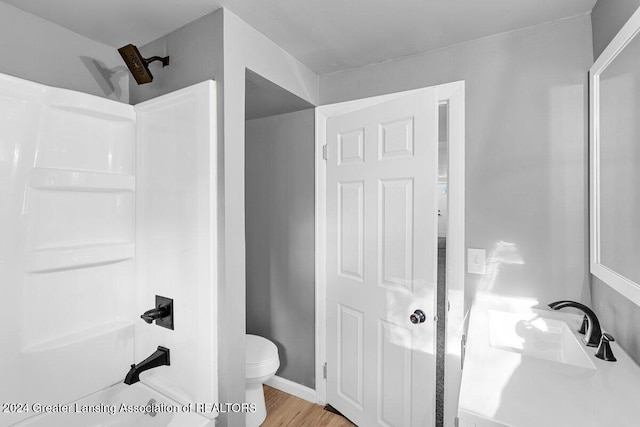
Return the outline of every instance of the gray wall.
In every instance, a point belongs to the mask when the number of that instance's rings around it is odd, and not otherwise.
[[[232,389],[231,395],[238,398],[229,401],[242,401],[244,394],[245,363],[243,358],[237,357],[245,352],[246,310],[245,189],[245,90],[247,69],[293,94],[316,106],[318,97],[318,76],[285,51],[230,12],[224,9],[224,171],[224,222],[225,244],[224,248],[225,264],[225,305],[220,312],[228,323],[226,333],[229,337],[226,348],[229,359],[227,365],[228,388]],[[230,427],[245,426],[243,414],[229,414]]]
[[[636,362],[640,364],[640,334],[636,325],[640,325],[640,308],[594,276],[591,276],[592,297],[595,311],[598,315],[604,329],[612,333],[620,345],[633,357]],[[598,0],[592,14],[593,39],[594,57],[599,56],[620,29],[640,5],[640,0]]]
[[[598,57],[621,28],[640,5],[640,0],[598,0],[593,8],[591,17],[593,32],[593,44],[594,60]]]
[[[116,49],[85,37],[45,20],[22,11],[5,3],[0,3],[0,72],[17,77],[51,86],[78,91],[128,103],[129,95],[128,71]]]
[[[485,276],[467,274],[465,285],[469,299],[478,291],[535,298],[542,303],[565,298],[589,302],[587,201],[587,71],[593,62],[590,17],[585,16],[485,38],[428,53],[321,77],[321,99],[323,104],[400,91],[459,80],[466,80],[466,247],[487,249],[488,271]]]
[[[245,139],[246,209],[246,332],[268,338],[278,346],[281,365],[276,375],[315,389],[315,355],[314,288],[315,284],[314,195],[314,109],[246,121]]]

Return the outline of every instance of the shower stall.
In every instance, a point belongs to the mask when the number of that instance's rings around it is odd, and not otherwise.
[[[217,281],[216,86],[211,80],[132,106],[81,93],[46,86],[0,74],[0,289],[2,297],[0,345],[0,402],[7,403],[0,413],[0,427],[15,425],[57,425],[41,417],[67,416],[62,425],[101,425],[94,414],[83,414],[73,402],[88,399],[106,410],[115,406],[120,425],[208,425],[217,415],[215,408],[195,404],[218,402],[216,311]],[[140,374],[140,384],[129,386],[121,384],[131,366],[153,353],[159,345],[171,350],[170,366],[161,366]],[[173,299],[174,330],[145,323],[139,315],[155,307],[155,295]],[[149,413],[123,414],[118,404],[147,404],[149,394],[177,411],[168,410],[152,421]],[[69,407],[69,414],[55,415],[47,408]]]

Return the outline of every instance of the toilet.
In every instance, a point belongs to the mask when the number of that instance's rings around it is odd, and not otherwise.
[[[246,334],[246,403],[255,404],[256,408],[256,412],[247,412],[246,417],[246,427],[256,427],[260,426],[266,417],[266,409],[264,397],[263,384],[275,374],[280,364],[277,348],[275,344],[265,338],[256,335]]]

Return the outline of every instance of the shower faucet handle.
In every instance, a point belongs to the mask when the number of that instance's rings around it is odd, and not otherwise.
[[[140,316],[146,323],[150,324],[155,321],[155,324],[172,330],[174,329],[174,318],[173,299],[168,298],[156,295],[155,300],[155,308],[146,311]]]
[[[154,320],[159,319],[166,317],[170,314],[170,310],[168,306],[160,306],[149,310],[140,316],[146,323],[151,324]]]

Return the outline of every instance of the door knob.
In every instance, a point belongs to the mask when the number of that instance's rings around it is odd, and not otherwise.
[[[410,316],[410,320],[413,324],[417,324],[425,322],[426,318],[425,314],[422,310],[418,309],[417,308]]]

